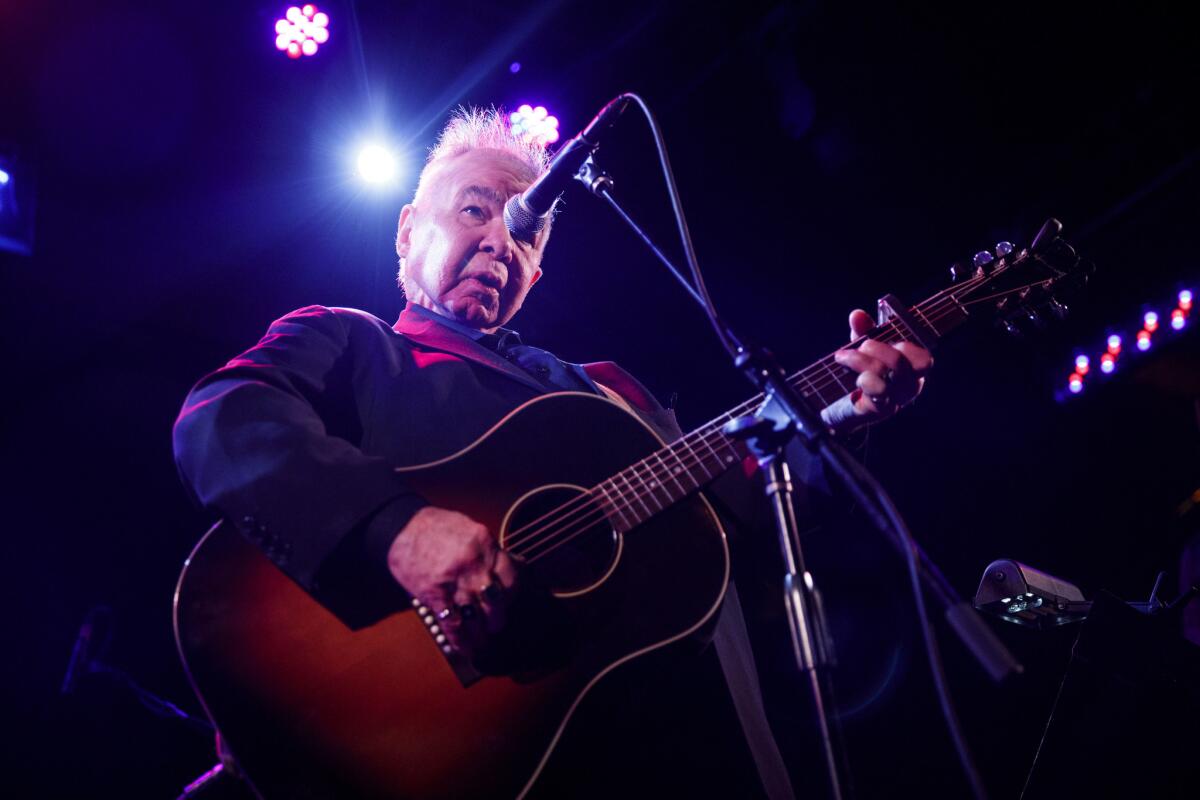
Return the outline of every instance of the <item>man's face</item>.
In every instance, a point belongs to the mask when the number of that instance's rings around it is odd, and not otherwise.
[[[408,205],[401,211],[396,250],[405,261],[403,268],[404,284],[409,301],[475,328],[490,331],[510,320],[523,304],[527,292],[541,275],[540,264],[548,234],[542,232],[533,243],[515,241],[502,221],[505,200],[523,190],[535,177],[523,162],[502,150],[472,150],[438,164],[419,200],[419,207]]]

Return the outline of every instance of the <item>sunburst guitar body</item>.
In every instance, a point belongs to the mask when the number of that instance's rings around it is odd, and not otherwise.
[[[710,506],[694,493],[626,530],[628,520],[596,511],[541,547],[534,547],[523,580],[537,587],[510,611],[512,629],[473,664],[444,651],[430,616],[413,607],[364,629],[351,630],[300,588],[226,522],[211,529],[189,558],[176,593],[176,630],[180,651],[195,689],[243,773],[264,798],[514,798],[522,796],[537,776],[580,699],[599,678],[628,658],[685,638],[712,618],[724,593],[729,567],[726,539]],[[487,525],[505,547],[513,531],[536,531],[549,510],[586,503],[584,492],[664,445],[641,421],[606,398],[571,393],[542,396],[518,408],[468,448],[442,461],[401,470],[407,482],[435,506],[458,510]]]

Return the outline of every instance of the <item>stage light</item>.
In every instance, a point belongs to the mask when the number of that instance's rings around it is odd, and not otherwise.
[[[1159,320],[1156,312],[1151,311],[1144,314],[1144,329],[1152,333],[1157,329]]]
[[[1172,312],[1171,325],[1174,330],[1180,330],[1186,325],[1186,317],[1185,312],[1181,309],[1177,309]]]
[[[357,171],[361,178],[368,183],[377,184],[384,184],[389,183],[394,179],[396,171],[396,162],[390,151],[378,144],[370,144],[365,146],[360,150],[357,160]]]
[[[296,59],[302,56],[313,56],[317,51],[319,46],[329,40],[328,15],[317,10],[315,5],[307,4],[302,7],[293,6],[287,9],[284,18],[277,20],[274,30],[276,34],[275,43],[278,50],[285,51],[290,58]]]
[[[1089,358],[1085,355],[1080,355],[1075,358],[1076,372],[1081,375],[1085,375],[1088,373],[1090,366]]]
[[[1189,311],[1192,307],[1193,297],[1191,290],[1186,290],[1186,289],[1179,292],[1178,298],[1179,302],[1179,307],[1185,311]]]
[[[529,142],[534,142],[540,146],[545,147],[557,141],[560,137],[558,119],[550,114],[544,106],[538,106],[534,107],[528,104],[523,104],[515,111],[510,114],[510,125],[513,133],[523,140]]]
[[[1077,373],[1073,373],[1069,376],[1068,387],[1072,393],[1077,394],[1082,391],[1084,383],[1083,382],[1083,377]]]
[[[1108,337],[1107,341],[1107,345],[1109,353],[1116,355],[1120,353],[1122,345],[1122,340],[1119,335],[1113,334]]]
[[[1115,359],[1111,353],[1105,353],[1101,358],[1100,368],[1103,373],[1110,374],[1115,370]]]
[[[1151,345],[1151,333],[1147,330],[1141,330],[1137,335],[1137,346],[1139,350],[1144,351],[1148,350]]]
[[[29,171],[16,156],[0,151],[0,250],[25,255],[32,255],[34,227],[33,213],[34,203],[33,185]]]
[[[521,69],[521,65],[520,62],[513,61],[509,67],[510,73],[515,74],[519,73]]]

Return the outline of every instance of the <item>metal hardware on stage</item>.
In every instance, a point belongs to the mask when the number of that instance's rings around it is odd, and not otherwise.
[[[998,616],[1004,620],[1030,627],[1045,628],[1084,620],[1091,606],[1077,587],[1064,580],[1040,571],[1014,560],[1003,559],[992,562],[986,569],[974,599],[975,609]]]
[[[1161,613],[1146,613],[1103,592],[1094,601],[1074,645],[1073,653],[1022,794],[1023,800],[1037,800],[1067,797],[1178,798],[1195,797],[1200,781],[1200,724],[1200,649],[1181,637],[1178,616],[1171,612],[1177,604]]]

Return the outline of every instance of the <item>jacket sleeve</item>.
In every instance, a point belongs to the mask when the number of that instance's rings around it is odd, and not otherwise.
[[[387,547],[392,537],[425,502],[405,486],[386,459],[364,453],[357,445],[371,398],[359,396],[355,382],[371,349],[353,338],[374,335],[362,325],[325,307],[302,308],[274,322],[257,345],[201,380],[189,394],[174,427],[174,450],[179,471],[199,502],[222,515],[265,552],[286,574],[319,599],[327,581],[345,584],[364,563],[376,582],[384,580]]]

